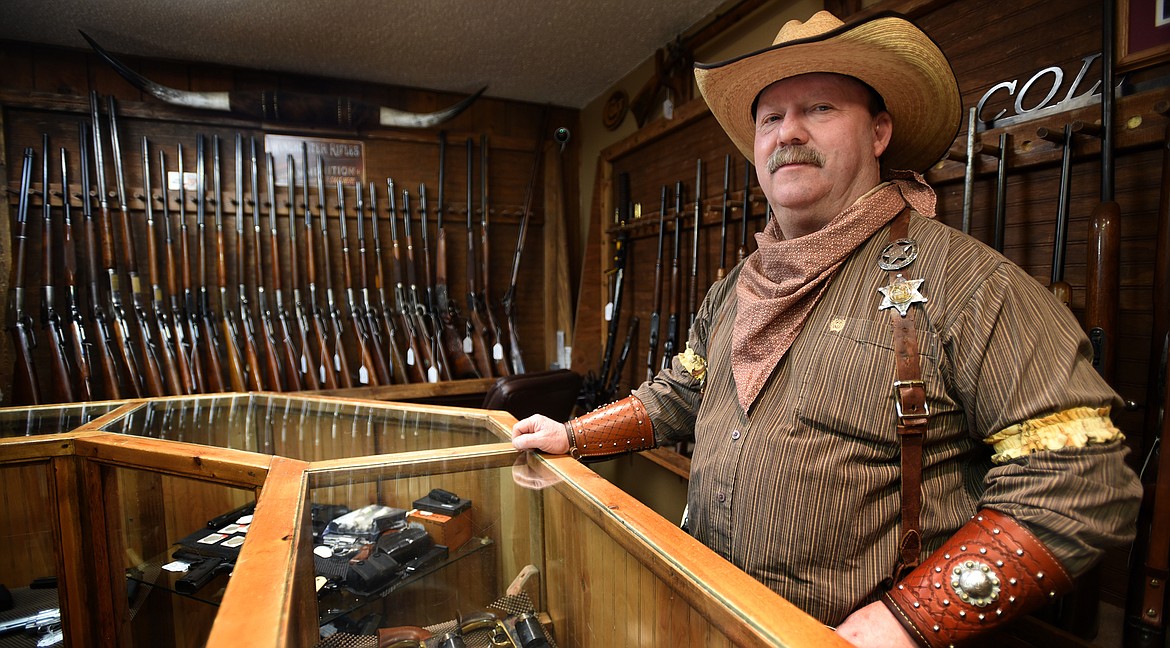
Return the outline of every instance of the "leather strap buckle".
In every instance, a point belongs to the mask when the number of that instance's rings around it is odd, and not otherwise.
[[[906,425],[908,420],[929,417],[930,413],[928,404],[925,399],[925,383],[921,380],[896,380],[893,384],[895,395],[895,409],[900,422]],[[918,389],[922,395],[921,402],[908,404],[904,410],[903,395],[903,388],[911,390]],[[914,409],[908,414],[905,409]]]

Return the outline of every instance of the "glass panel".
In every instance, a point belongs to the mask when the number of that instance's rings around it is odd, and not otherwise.
[[[127,575],[125,590],[132,646],[199,646],[205,643],[228,580],[228,575],[246,535],[246,526],[227,527],[250,513],[256,496],[250,490],[129,468],[107,467],[102,470],[108,496],[104,499],[110,527],[108,535],[112,555],[120,555]],[[243,526],[251,519],[244,517]]]
[[[68,432],[112,411],[123,404],[121,402],[110,401],[106,402],[77,404],[65,406],[48,406],[20,408],[0,408],[0,438],[40,435]]]
[[[499,632],[515,633],[518,615],[544,609],[541,590],[532,582],[507,596],[508,587],[518,575],[544,571],[541,492],[517,486],[512,465],[519,455],[502,453],[494,456],[410,464],[390,465],[314,474],[310,482],[316,572],[318,576],[318,613],[323,637],[334,633],[373,634],[372,628],[390,628],[406,637],[423,632],[438,637],[462,622],[466,634],[481,633],[488,638]]]
[[[125,416],[105,426],[102,430],[276,455],[302,460],[313,461],[503,442],[489,429],[486,416],[469,412],[439,413],[433,410],[378,404],[370,404],[259,394],[157,400],[146,403]]]
[[[34,646],[51,632],[60,628],[56,580],[57,557],[53,531],[54,503],[50,494],[48,463],[0,466],[0,493],[8,494],[0,511],[0,562],[0,582],[7,587],[12,596],[13,607],[0,613],[0,625],[20,620],[25,622],[3,635],[4,646]],[[53,624],[51,617],[55,611],[59,620]]]

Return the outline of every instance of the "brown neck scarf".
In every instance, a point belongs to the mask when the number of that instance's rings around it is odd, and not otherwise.
[[[907,206],[928,218],[935,215],[936,196],[920,174],[894,170],[891,180],[876,187],[815,233],[785,241],[775,218],[762,232],[755,234],[758,248],[746,261],[737,282],[738,307],[732,334],[732,369],[740,405],[747,413],[771,374],[800,332],[808,316],[827,288],[834,273],[854,251]]]

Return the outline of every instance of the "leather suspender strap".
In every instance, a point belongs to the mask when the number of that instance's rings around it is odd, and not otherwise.
[[[902,533],[899,542],[899,558],[892,575],[893,582],[897,582],[919,564],[922,543],[920,530],[922,451],[923,438],[929,416],[921,368],[915,321],[915,310],[909,308],[904,316],[897,308],[890,308],[893,339],[896,362],[896,379],[893,386],[897,419],[896,429],[901,446],[901,465]],[[894,243],[908,238],[909,209],[905,209],[892,221],[889,233],[890,242]],[[887,271],[892,283],[906,280],[906,267]]]

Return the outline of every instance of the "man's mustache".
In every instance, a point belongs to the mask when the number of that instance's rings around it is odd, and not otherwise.
[[[796,146],[783,146],[776,148],[767,160],[767,166],[769,173],[774,173],[782,166],[790,164],[810,164],[820,167],[824,165],[824,157],[819,151],[802,145]]]

